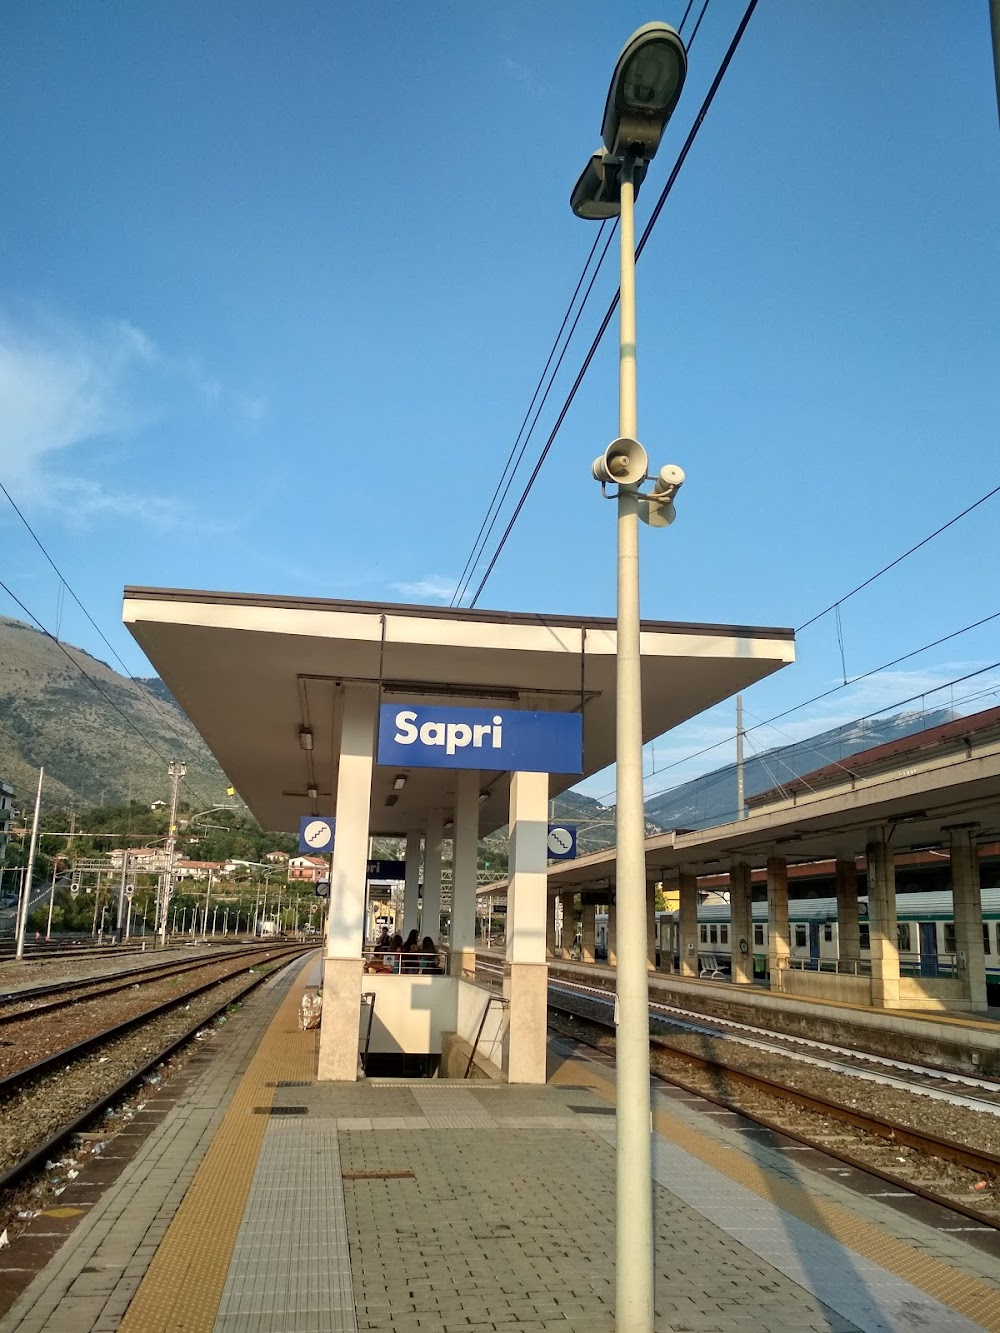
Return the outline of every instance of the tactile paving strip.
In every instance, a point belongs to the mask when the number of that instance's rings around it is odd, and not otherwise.
[[[254,1107],[272,1105],[274,1084],[283,1080],[310,1080],[316,1068],[317,1032],[299,1032],[297,1024],[301,993],[312,962],[305,964],[298,982],[291,987],[253,1058],[212,1143],[120,1325],[120,1333],[212,1333],[264,1136],[277,1124],[269,1116],[252,1114]],[[303,1121],[296,1121],[296,1132],[302,1133]]]

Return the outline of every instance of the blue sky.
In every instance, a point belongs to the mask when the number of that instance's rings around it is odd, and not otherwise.
[[[4,481],[99,624],[136,675],[150,670],[118,621],[124,583],[404,601],[449,600],[595,232],[568,211],[568,191],[598,139],[608,78],[624,38],[650,17],[679,23],[685,4],[548,3],[379,5],[170,0],[68,6],[9,0],[0,10],[3,199],[0,203],[0,467]],[[1000,340],[1000,147],[986,3],[762,0],[639,266],[639,435],[655,463],[679,462],[688,474],[673,529],[643,532],[643,614],[652,618],[797,626],[998,482],[995,458]],[[843,664],[833,615],[801,634],[798,663],[747,695],[751,723],[997,610],[999,496],[842,608]],[[610,335],[596,359],[481,600],[485,608],[614,614],[614,515],[589,477],[589,461],[617,432],[615,345]],[[751,736],[760,749],[934,687],[1000,659],[996,621]],[[109,655],[8,508],[0,508],[3,579],[48,627],[106,659]],[[642,227],[745,6],[712,0],[692,48],[687,88],[638,203]],[[711,766],[716,756],[653,773],[733,730],[729,704],[660,741],[650,762],[651,790]],[[528,457],[535,457],[618,279],[614,261],[603,269]],[[1000,670],[926,699],[970,709],[997,703]],[[21,615],[0,593],[0,613]]]

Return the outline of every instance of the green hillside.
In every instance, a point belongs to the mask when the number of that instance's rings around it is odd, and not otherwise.
[[[169,799],[168,761],[177,758],[187,763],[187,779],[182,790],[190,800],[211,804],[224,797],[227,781],[192,725],[158,680],[134,682],[82,650],[60,643],[20,621],[0,617],[0,776],[15,786],[20,809],[31,802],[39,766],[45,766],[46,801],[78,806]],[[86,679],[74,662],[93,680]]]

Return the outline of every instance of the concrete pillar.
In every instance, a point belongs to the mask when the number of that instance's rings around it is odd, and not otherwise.
[[[745,984],[752,982],[752,924],[750,867],[744,862],[734,862],[729,871],[730,889],[730,940],[731,978],[734,983]]]
[[[319,1080],[355,1081],[358,1067],[362,953],[365,919],[372,772],[377,718],[378,692],[374,686],[355,684],[342,686],[342,719],[335,816],[338,827],[333,854],[323,982],[323,999],[318,1064]]]
[[[504,1070],[510,1083],[544,1083],[546,1079],[547,974],[545,955],[547,887],[548,774],[518,771],[510,780],[508,913],[504,992],[509,1001],[509,1019],[504,1048]]]
[[[679,916],[678,927],[679,933],[678,950],[680,975],[686,977],[698,977],[700,969],[699,960],[699,936],[697,915],[698,903],[697,883],[696,876],[692,873],[681,871],[679,877]]]
[[[790,953],[787,863],[784,857],[769,857],[767,861],[769,987],[773,990],[779,991],[783,989],[783,977]]]
[[[557,940],[556,923],[556,895],[547,898],[546,907],[546,942],[545,949],[547,960],[555,957]]]
[[[607,918],[606,941],[607,965],[616,966],[617,959],[616,942],[616,904],[612,898],[607,904]]]
[[[868,842],[866,848],[870,935],[872,1003],[874,1007],[899,1007],[899,966],[894,864],[894,855],[885,840],[884,829],[876,828],[868,830]]]
[[[836,884],[838,935],[838,956],[841,961],[854,964],[860,960],[860,942],[856,863],[853,858],[836,860]]]
[[[596,936],[596,903],[591,899],[583,897],[581,903],[581,931],[582,935],[581,948],[581,961],[587,963],[595,962]]]
[[[972,841],[972,833],[969,827],[955,826],[949,829],[951,864],[951,877],[956,947],[958,955],[958,971],[963,983],[964,993],[973,1011],[984,1011],[987,1007],[985,962],[978,850]]]
[[[646,916],[647,938],[647,966],[650,971],[656,971],[656,930],[655,907],[656,883],[648,883],[646,887]]]
[[[426,813],[426,831],[424,840],[423,899],[420,930],[423,936],[429,936],[437,943],[441,934],[441,894],[443,839],[443,810],[438,807],[430,807]]]
[[[479,830],[479,770],[462,770],[457,773],[454,831],[449,974],[455,976],[475,976],[475,932],[477,873]]]
[[[575,893],[566,891],[560,895],[560,900],[562,915],[561,955],[564,960],[572,957],[572,947],[576,933],[575,910]]]
[[[419,929],[419,895],[421,860],[421,834],[417,831],[411,831],[406,834],[404,898],[402,933],[405,938],[412,929]]]

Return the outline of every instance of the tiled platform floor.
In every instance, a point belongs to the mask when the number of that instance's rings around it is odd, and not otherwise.
[[[456,1330],[613,1330],[613,1068],[552,1041],[550,1085],[540,1088],[434,1082],[313,1084],[303,1076],[315,1047],[314,1035],[294,1031],[297,986],[260,1005],[254,1046],[249,1020],[200,1079],[188,1102],[183,1097],[126,1173],[113,1206],[98,1205],[0,1326],[0,1333],[112,1333],[317,1333],[354,1329],[446,1333]],[[993,1259],[817,1175],[674,1099],[656,1097],[657,1329],[706,1333],[926,1330],[943,1333],[1000,1328],[1000,1288]]]

